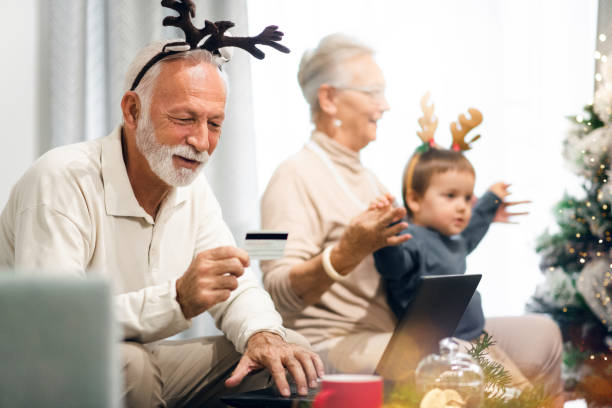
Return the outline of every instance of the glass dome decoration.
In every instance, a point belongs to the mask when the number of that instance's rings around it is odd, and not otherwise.
[[[445,338],[440,341],[440,354],[432,354],[424,358],[419,364],[416,371],[416,382],[418,390],[424,395],[420,404],[420,408],[472,408],[481,407],[483,400],[484,376],[481,368],[470,356],[459,351],[459,345],[457,341],[451,338]]]

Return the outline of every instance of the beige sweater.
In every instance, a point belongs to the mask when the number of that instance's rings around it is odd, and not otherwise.
[[[285,326],[299,331],[314,345],[327,339],[364,331],[383,332],[392,332],[397,322],[387,304],[379,275],[376,270],[371,255],[362,261],[346,280],[333,284],[316,304],[306,307],[292,290],[289,279],[289,272],[292,267],[316,256],[326,247],[338,241],[350,220],[364,210],[348,197],[321,158],[306,146],[302,150],[282,163],[272,177],[262,199],[262,229],[288,231],[289,235],[284,259],[261,262],[264,284],[271,295],[284,320]],[[324,134],[315,131],[310,139],[322,148],[351,192],[366,206],[381,193],[388,191],[360,162],[359,154],[339,144]]]

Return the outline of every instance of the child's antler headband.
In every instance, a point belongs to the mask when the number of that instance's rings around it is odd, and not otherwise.
[[[437,128],[438,122],[438,118],[434,117],[434,105],[429,103],[429,91],[422,96],[420,104],[424,115],[417,120],[422,129],[416,133],[424,143],[417,148],[408,165],[404,186],[411,186],[411,182],[415,168],[421,154],[431,148],[439,148],[434,139],[434,134]],[[464,141],[468,132],[478,126],[482,122],[483,117],[480,111],[470,107],[468,111],[470,118],[468,120],[464,114],[460,114],[458,118],[458,122],[452,122],[450,126],[453,142],[450,148],[455,151],[465,151],[471,149],[470,144],[481,136],[476,134],[469,142]]]
[[[245,50],[258,59],[263,59],[266,54],[256,47],[257,44],[266,45],[285,53],[291,52],[288,48],[279,43],[284,34],[278,30],[277,26],[268,26],[258,35],[254,37],[238,37],[226,36],[225,32],[235,24],[230,21],[222,21],[212,22],[205,20],[204,28],[198,29],[192,24],[191,19],[195,17],[195,5],[192,0],[162,0],[161,5],[179,12],[179,16],[166,16],[161,24],[165,26],[174,26],[180,28],[185,34],[185,41],[166,44],[161,51],[145,64],[136,77],[130,89],[133,91],[137,86],[145,74],[154,64],[170,55],[195,49],[204,49],[220,56],[219,49],[225,47],[237,47]],[[189,46],[189,50],[166,50],[167,47],[181,46],[182,45]],[[206,36],[210,36],[202,44],[198,46]]]
[[[469,142],[464,141],[467,133],[482,123],[483,117],[481,112],[474,108],[469,108],[468,111],[470,118],[468,120],[464,114],[460,114],[458,118],[458,122],[452,122],[450,126],[453,142],[450,149],[457,151],[465,151],[471,149],[470,145],[481,136],[476,134]],[[425,150],[431,147],[438,148],[434,140],[434,134],[437,128],[438,123],[438,119],[434,117],[434,104],[428,104],[430,95],[428,91],[422,96],[420,104],[423,112],[423,116],[417,120],[422,130],[416,132],[423,142],[423,145],[417,148],[417,152],[421,153]]]
[[[483,117],[480,111],[473,108],[469,108],[468,111],[470,115],[470,120],[467,119],[464,114],[460,114],[458,118],[459,128],[457,122],[452,122],[450,126],[451,132],[453,139],[452,150],[459,151],[465,151],[471,149],[470,144],[472,143],[480,137],[480,135],[476,135],[468,142],[465,141],[465,137],[469,131],[479,125],[482,121]]]
[[[418,119],[418,122],[421,127],[422,131],[417,131],[417,135],[420,137],[424,144],[430,147],[435,147],[434,134],[437,128],[438,123],[438,119],[434,117],[433,113],[434,111],[434,104],[428,105],[430,95],[428,91],[422,96],[420,103],[423,113],[422,117]]]

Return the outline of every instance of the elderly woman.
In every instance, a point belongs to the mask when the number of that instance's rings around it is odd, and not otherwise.
[[[372,50],[344,36],[334,35],[324,39],[315,51],[305,54],[301,61],[298,78],[304,94],[311,107],[311,113],[315,128],[311,139],[299,153],[282,164],[274,174],[262,199],[262,228],[290,231],[284,258],[277,261],[262,262],[264,281],[287,325],[298,330],[307,337],[328,363],[328,371],[355,372],[372,372],[397,322],[387,304],[384,292],[374,266],[372,254],[377,248],[402,242],[410,237],[395,235],[408,225],[402,222],[390,227],[390,223],[400,220],[405,214],[404,208],[394,208],[387,211],[366,210],[370,202],[387,193],[386,189],[374,175],[360,163],[359,151],[376,139],[377,122],[389,107],[384,95],[385,83],[382,73],[372,56]]]
[[[285,325],[305,335],[326,362],[327,371],[372,373],[389,340],[397,322],[387,303],[379,275],[375,268],[372,253],[383,246],[396,245],[411,237],[396,234],[408,225],[404,222],[393,224],[406,214],[403,208],[367,206],[379,197],[390,198],[384,186],[360,162],[359,151],[376,139],[377,122],[389,107],[384,96],[385,82],[371,49],[346,36],[336,34],[323,38],[315,50],[305,53],[300,64],[298,79],[304,95],[310,107],[315,130],[303,149],[280,165],[272,177],[262,199],[262,228],[289,231],[289,236],[284,259],[262,262],[264,283],[284,318]],[[516,383],[527,382],[522,373],[531,380],[546,383],[555,391],[560,390],[560,359],[561,343],[558,330],[549,318],[522,319],[514,333],[539,331],[543,342],[541,355],[517,361],[518,369],[505,355],[499,358],[513,374]]]

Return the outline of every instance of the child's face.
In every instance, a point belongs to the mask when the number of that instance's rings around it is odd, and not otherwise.
[[[473,173],[462,171],[449,171],[442,173],[437,173],[432,176],[428,187],[422,197],[412,197],[407,200],[412,212],[414,224],[435,229],[444,235],[449,236],[461,233],[468,225],[471,215],[471,202],[475,180]]]

